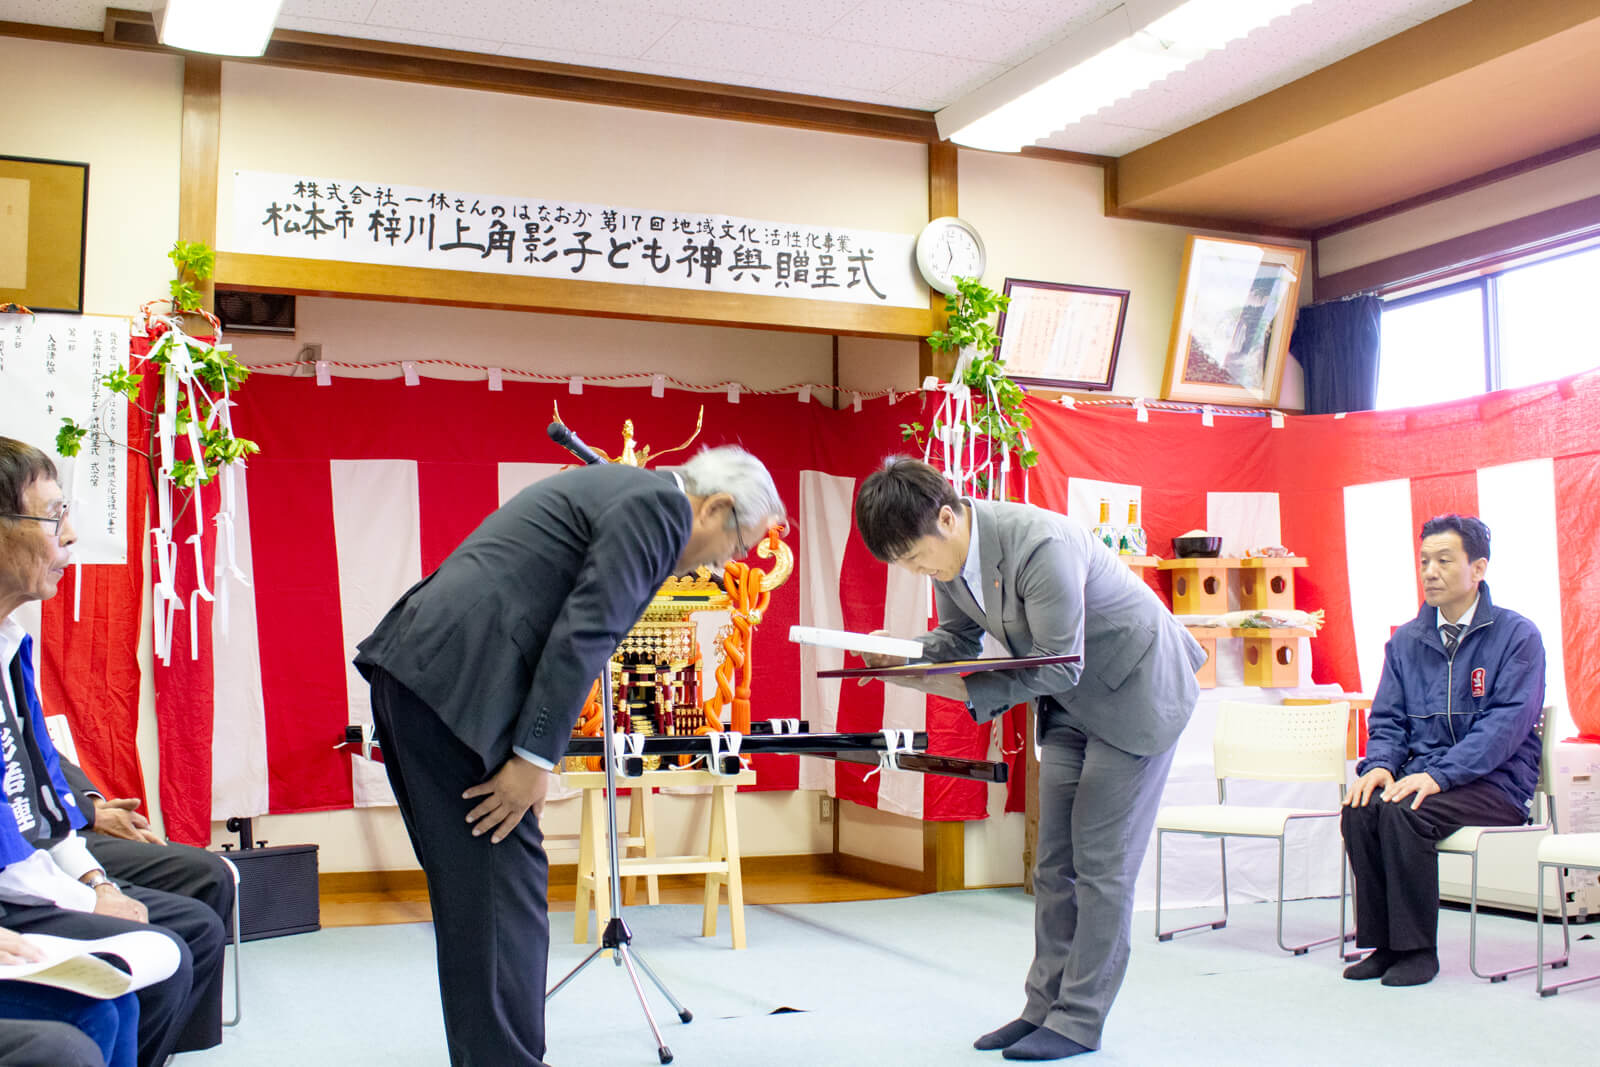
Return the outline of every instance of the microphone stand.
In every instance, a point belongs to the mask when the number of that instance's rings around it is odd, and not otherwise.
[[[613,914],[604,928],[599,946],[546,993],[547,1003],[603,952],[612,951],[613,965],[625,967],[647,1022],[656,1041],[660,1064],[671,1064],[674,1055],[664,1041],[649,1005],[638,972],[642,971],[669,1002],[685,1025],[693,1019],[692,1014],[672,993],[632,946],[633,935],[621,915],[622,905],[617,809],[617,751],[612,739],[615,729],[611,673],[609,661],[601,675],[602,721],[605,725],[602,743],[609,852],[609,880]],[[553,421],[546,430],[551,439],[591,465],[605,463],[604,459],[586,445],[564,424]]]

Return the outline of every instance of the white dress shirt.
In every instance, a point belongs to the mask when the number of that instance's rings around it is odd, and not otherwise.
[[[984,599],[980,557],[978,545],[979,541],[978,516],[970,501],[963,501],[966,513],[970,520],[968,549],[961,573],[961,578],[976,602],[980,612],[987,613]]]
[[[1463,627],[1460,632],[1463,636],[1465,631],[1470,628],[1473,619],[1480,599],[1475,595],[1474,600],[1461,617],[1453,622]],[[1436,626],[1441,628],[1451,621],[1445,618],[1441,609],[1436,609]]]

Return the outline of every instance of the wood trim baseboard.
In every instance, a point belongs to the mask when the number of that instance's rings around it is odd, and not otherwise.
[[[399,894],[426,897],[427,888],[426,875],[419,869],[335,872],[321,872],[318,877],[319,895],[323,897],[360,894],[379,895]],[[771,877],[843,874],[833,854],[819,853],[741,857],[743,874]],[[549,884],[557,889],[576,885],[576,863],[550,865]],[[703,884],[703,875],[661,875],[662,884],[690,886]]]
[[[933,873],[899,866],[840,852],[837,857],[839,874],[892,888],[915,893],[925,893],[935,891]]]

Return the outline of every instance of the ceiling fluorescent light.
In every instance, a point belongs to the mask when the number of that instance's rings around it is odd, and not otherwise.
[[[264,54],[283,0],[166,0],[155,12],[159,41],[176,49],[222,55],[257,56]]]
[[[1203,56],[1311,0],[1127,0],[1104,17],[935,114],[940,136],[970,147],[1015,152],[1165,78]]]

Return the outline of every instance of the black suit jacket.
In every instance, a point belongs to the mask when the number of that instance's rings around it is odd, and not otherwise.
[[[380,667],[433,709],[445,724],[493,770],[509,757],[514,746],[556,762],[564,753],[590,687],[681,556],[693,526],[690,503],[670,473],[609,464],[571,469],[531,485],[487,518],[433,573],[409,590],[359,646],[355,664],[367,678]]]

